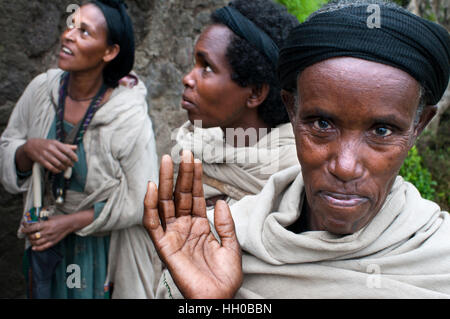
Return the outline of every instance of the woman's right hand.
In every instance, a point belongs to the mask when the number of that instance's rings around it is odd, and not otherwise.
[[[73,167],[73,163],[78,161],[78,158],[75,152],[78,147],[75,145],[65,144],[55,140],[35,138],[29,140],[21,147],[20,147],[16,153],[16,163],[19,170],[24,172],[31,170],[33,162],[36,162],[42,165],[46,169],[55,174],[63,172],[69,167]]]
[[[194,298],[232,298],[240,287],[243,280],[241,250],[238,242],[232,217],[228,206],[224,201],[220,201],[215,205],[214,218],[215,228],[221,241],[217,240],[212,231],[206,213],[206,206],[202,184],[202,167],[201,162],[194,161],[192,153],[183,153],[174,193],[173,190],[173,164],[171,158],[167,155],[162,158],[160,171],[159,188],[153,183],[149,183],[144,203],[144,214],[143,223],[151,238],[160,257],[168,268],[175,283],[184,297],[189,299]]]

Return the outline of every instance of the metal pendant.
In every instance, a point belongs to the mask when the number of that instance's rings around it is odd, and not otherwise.
[[[56,193],[56,204],[61,205],[64,203],[64,190],[61,188],[57,188]]]

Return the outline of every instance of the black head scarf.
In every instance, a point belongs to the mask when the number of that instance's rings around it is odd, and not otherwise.
[[[120,47],[120,51],[117,57],[106,66],[103,73],[105,84],[111,87],[117,87],[120,79],[130,73],[134,65],[135,51],[134,32],[132,22],[127,12],[127,5],[121,0],[95,0],[91,2],[99,8],[103,12],[107,25],[108,44],[111,45],[118,44]]]
[[[230,5],[219,9],[215,11],[215,16],[225,25],[232,30],[235,34],[248,41],[252,45],[261,53],[265,55],[275,67],[277,66],[279,49],[275,42],[261,29],[253,23],[253,22],[243,15],[230,4]]]
[[[389,65],[400,69],[408,73],[424,86],[427,92],[426,101],[429,105],[436,105],[442,97],[448,85],[450,68],[450,38],[448,33],[443,27],[419,17],[401,8],[385,5],[380,5],[380,28],[369,28],[367,22],[371,13],[367,5],[345,7],[332,11],[317,14],[293,30],[281,50],[278,68],[280,81],[283,89],[292,90],[296,88],[297,77],[300,72],[310,65],[330,58],[346,56],[364,59]]]

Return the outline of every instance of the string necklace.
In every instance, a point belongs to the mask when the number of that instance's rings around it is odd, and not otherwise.
[[[93,97],[79,99],[72,97],[72,96],[68,91],[67,96],[73,101],[78,102],[82,102],[89,101],[95,98],[95,96],[91,96]]]
[[[59,102],[57,107],[56,128],[56,132],[57,138],[60,142],[67,143],[71,143],[77,145],[81,143],[83,136],[93,117],[96,112],[100,107],[100,104],[103,99],[107,89],[107,86],[103,83],[101,87],[97,93],[94,97],[82,120],[82,123],[79,128],[76,137],[74,141],[65,141],[65,133],[63,127],[64,118],[65,100],[67,96],[67,88],[69,80],[69,73],[67,72],[63,74],[63,76],[59,94]]]
[[[70,134],[70,141],[68,141],[64,129],[64,118],[65,100],[68,95],[68,84],[70,76],[68,72],[65,72],[61,78],[58,103],[56,111],[56,137],[58,141],[68,144],[79,145],[82,141],[84,135],[97,110],[101,107],[101,102],[103,99],[108,88],[104,82],[96,95],[90,100],[92,100],[82,120],[73,130],[77,130],[72,141],[72,134]],[[58,203],[63,204],[65,193],[70,184],[70,178],[64,178],[64,172],[61,173],[52,175],[52,187],[53,193]]]

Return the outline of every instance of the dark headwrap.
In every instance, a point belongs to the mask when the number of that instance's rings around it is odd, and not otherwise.
[[[289,90],[295,89],[298,74],[307,67],[315,63],[334,57],[349,56],[386,64],[402,70],[408,73],[424,86],[427,92],[426,101],[429,105],[437,104],[446,90],[449,81],[450,63],[450,38],[448,32],[440,26],[417,16],[401,8],[384,5],[380,5],[380,28],[369,28],[367,22],[369,15],[367,5],[346,7],[329,12],[319,13],[297,27],[292,31],[280,53],[278,70],[282,88]]]
[[[246,40],[269,59],[274,66],[276,66],[278,62],[278,55],[279,49],[275,42],[262,30],[251,21],[230,5],[216,10],[215,14],[217,18],[237,35]]]
[[[127,12],[127,5],[121,0],[95,0],[90,3],[95,4],[103,13],[104,16],[107,23],[108,43],[110,45],[118,44],[120,47],[120,51],[117,57],[106,66],[103,72],[104,82],[111,87],[117,87],[119,80],[130,73],[134,65],[135,53],[134,32],[132,22]]]

